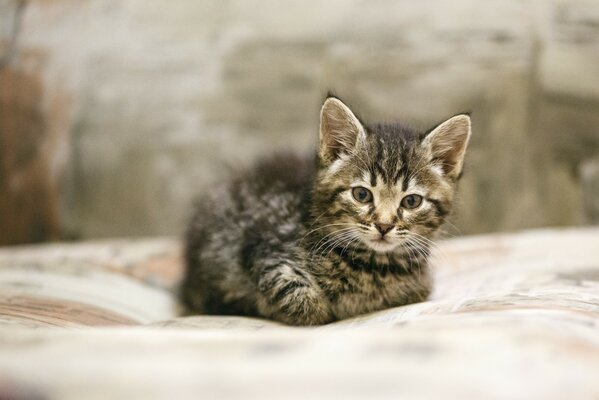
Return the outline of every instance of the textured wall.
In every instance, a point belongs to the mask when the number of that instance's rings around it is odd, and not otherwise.
[[[537,226],[599,223],[599,3],[595,1],[452,1],[371,0],[282,2],[278,1],[160,0],[29,0],[18,17],[13,19],[19,0],[0,0],[0,74],[21,74],[40,84],[37,103],[44,128],[38,157],[44,160],[51,189],[59,196],[62,234],[86,237],[170,233],[179,232],[193,194],[206,190],[227,171],[223,163],[242,164],[282,146],[309,150],[316,139],[318,112],[323,94],[331,87],[368,119],[401,119],[423,127],[465,109],[473,112],[474,131],[458,211],[451,234],[508,230]],[[2,86],[3,98],[19,98],[17,89]],[[21,29],[10,28],[18,18]],[[0,118],[12,118],[10,114],[0,112]]]

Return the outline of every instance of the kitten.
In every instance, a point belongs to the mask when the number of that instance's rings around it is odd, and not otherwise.
[[[316,325],[386,308],[425,300],[431,291],[431,278],[427,262],[431,239],[450,211],[470,134],[470,117],[464,114],[456,115],[427,132],[417,132],[399,124],[363,124],[339,98],[329,96],[322,107],[320,118],[320,140],[316,160],[292,155],[277,155],[261,161],[254,168],[236,175],[223,187],[213,190],[197,206],[186,236],[186,273],[181,290],[181,298],[191,312],[209,314],[234,314],[266,317],[293,325]]]

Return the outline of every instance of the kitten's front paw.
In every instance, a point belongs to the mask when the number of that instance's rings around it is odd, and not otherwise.
[[[329,308],[328,304],[313,293],[309,293],[309,290],[298,290],[294,295],[287,298],[279,305],[278,309],[273,315],[274,318],[289,325],[305,326],[314,325],[320,325],[332,322],[333,318]]]
[[[291,325],[303,326],[310,325],[319,325],[331,322],[333,318],[328,301],[320,289],[309,282],[302,280],[285,280],[287,281],[277,283],[272,289],[268,291],[265,301],[264,314],[275,320]]]

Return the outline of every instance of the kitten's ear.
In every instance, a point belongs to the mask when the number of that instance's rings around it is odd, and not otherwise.
[[[319,151],[320,159],[326,164],[333,162],[343,154],[351,152],[359,142],[365,138],[365,131],[363,126],[359,120],[349,108],[340,100],[334,97],[328,97],[323,104],[320,115],[320,146]]]
[[[461,174],[464,157],[471,133],[471,121],[469,116],[465,114],[460,114],[451,118],[440,124],[427,134],[421,144],[428,149],[431,160],[439,160],[446,175],[455,178],[459,178]]]

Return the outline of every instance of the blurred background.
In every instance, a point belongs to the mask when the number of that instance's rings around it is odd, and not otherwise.
[[[472,110],[474,131],[451,234],[469,234],[551,226],[599,224],[599,2],[595,0],[501,1],[317,0],[290,1],[194,0],[0,0],[0,245],[57,240],[121,236],[178,235],[183,229],[193,195],[207,191],[226,174],[225,164],[244,165],[259,156],[283,148],[312,151],[317,135],[319,110],[326,90],[332,89],[367,120],[398,119],[423,128],[461,111]]]

